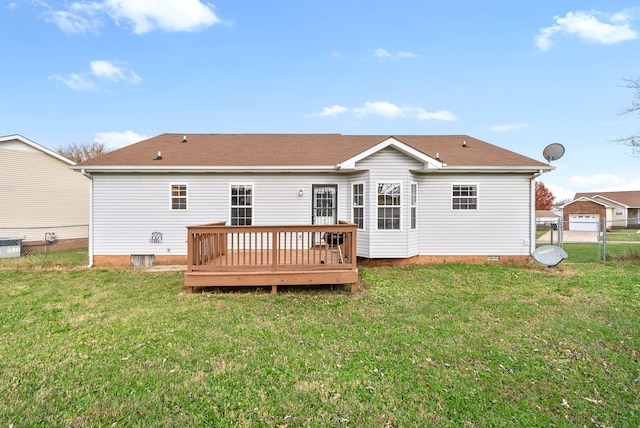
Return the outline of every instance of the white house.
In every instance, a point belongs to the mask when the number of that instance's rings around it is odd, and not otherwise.
[[[130,264],[130,255],[153,254],[157,263],[184,263],[187,255],[186,226],[224,221],[229,225],[299,225],[336,223],[343,220],[357,224],[357,256],[366,259],[467,260],[508,260],[529,258],[535,246],[534,181],[540,174],[554,169],[547,164],[465,135],[427,136],[355,136],[335,134],[306,135],[292,134],[163,134],[100,156],[71,167],[91,178],[90,262],[97,265]],[[505,200],[510,204],[509,214],[504,213]]]
[[[89,190],[90,180],[68,168],[76,163],[20,135],[0,136],[0,237],[23,238],[23,249],[37,251],[42,250],[46,242],[47,247],[54,245],[58,248],[65,246],[86,245],[88,234],[89,210]]]

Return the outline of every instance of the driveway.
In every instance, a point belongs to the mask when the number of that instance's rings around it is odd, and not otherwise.
[[[563,230],[563,243],[598,243],[598,232],[594,231],[575,231]],[[553,244],[557,243],[558,239],[558,231],[549,231],[536,240],[537,243],[551,243],[551,232],[553,232]]]

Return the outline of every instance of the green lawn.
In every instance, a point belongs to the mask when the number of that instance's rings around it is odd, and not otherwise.
[[[351,296],[346,288],[316,288],[286,289],[276,296],[257,288],[215,293],[185,294],[180,273],[150,274],[126,270],[84,269],[85,259],[71,253],[48,257],[40,268],[35,261],[0,260],[0,426],[348,426],[359,427],[452,426],[541,426],[634,427],[640,425],[640,263],[560,265],[554,274],[537,265],[523,266],[444,264],[426,266],[361,268],[360,291]]]

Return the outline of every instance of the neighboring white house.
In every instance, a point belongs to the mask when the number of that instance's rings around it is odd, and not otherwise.
[[[128,264],[130,255],[151,254],[159,264],[186,261],[186,226],[223,221],[230,225],[295,225],[335,223],[342,219],[357,224],[357,255],[363,258],[407,258],[421,256],[424,260],[479,259],[490,260],[528,258],[535,247],[534,181],[540,174],[554,169],[549,165],[465,135],[431,136],[354,136],[335,134],[300,135],[296,134],[163,134],[97,157],[71,168],[91,177],[92,213],[90,236],[91,264]],[[507,216],[504,212],[505,200],[511,206]]]
[[[69,169],[75,163],[56,153],[20,135],[0,136],[0,238],[22,238],[24,244],[30,244],[37,251],[40,244],[48,240],[47,244],[61,246],[82,241],[86,244],[88,233],[89,211],[89,189],[90,181],[84,176]]]

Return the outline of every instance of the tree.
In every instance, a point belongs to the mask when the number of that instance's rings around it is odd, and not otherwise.
[[[107,152],[109,152],[104,143],[98,142],[91,143],[81,144],[74,143],[61,147],[57,151],[57,153],[77,163],[85,161]]]
[[[550,210],[555,199],[555,198],[551,191],[540,181],[535,181],[535,210]]]
[[[620,114],[622,115],[636,112],[640,112],[640,77],[635,79],[624,79],[626,87],[634,91],[633,99],[630,106],[622,111]],[[640,156],[640,131],[639,131],[629,136],[617,139],[614,141],[622,143],[631,147],[633,156]]]

